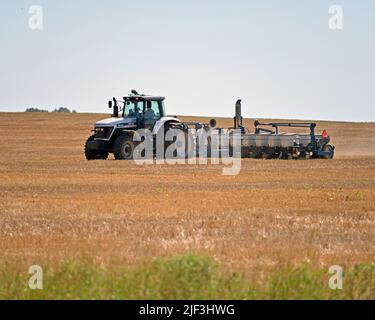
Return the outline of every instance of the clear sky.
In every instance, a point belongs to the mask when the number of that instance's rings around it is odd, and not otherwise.
[[[133,88],[140,92],[167,96],[166,105],[169,114],[220,116],[233,116],[235,100],[242,97],[244,117],[264,117],[366,121],[375,121],[375,1],[371,0],[309,0],[262,1],[178,0],[97,1],[91,0],[38,0],[0,0],[0,111],[21,111],[30,106],[51,109],[63,106],[82,112],[108,112],[107,100],[113,96],[123,97]],[[342,5],[344,29],[334,31],[329,28],[329,7],[335,4]],[[29,7],[36,4],[43,8],[43,30],[30,30],[29,25]]]

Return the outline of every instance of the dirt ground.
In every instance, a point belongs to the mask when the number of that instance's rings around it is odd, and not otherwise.
[[[128,161],[86,161],[83,152],[83,146],[95,121],[102,119],[105,115],[91,114],[46,114],[0,113],[0,133],[2,137],[0,160],[0,263],[22,268],[26,265],[55,263],[69,259],[80,259],[110,265],[131,265],[156,257],[190,253],[204,254],[230,267],[246,272],[263,271],[281,264],[297,264],[305,262],[320,265],[350,265],[361,262],[375,262],[375,123],[319,122],[318,131],[326,129],[333,139],[332,143],[336,146],[336,157],[332,160],[263,160],[243,159],[241,173],[236,176],[222,176],[222,165],[150,165],[140,166]],[[232,119],[218,119],[218,125],[231,126]],[[245,120],[249,129],[253,131],[252,120]]]

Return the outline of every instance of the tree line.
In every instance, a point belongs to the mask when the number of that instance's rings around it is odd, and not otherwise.
[[[69,108],[65,107],[59,107],[61,108],[56,108],[52,111],[50,112],[60,113],[76,113],[76,110],[72,110],[72,112]],[[48,110],[41,109],[33,107],[32,107],[25,109],[25,112],[49,112]]]

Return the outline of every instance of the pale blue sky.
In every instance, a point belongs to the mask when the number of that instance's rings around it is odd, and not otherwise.
[[[166,104],[169,114],[220,116],[232,116],[236,98],[243,98],[243,116],[254,118],[259,117],[375,121],[375,0],[345,1],[307,0],[271,1],[171,1],[167,0],[149,1],[132,1],[48,0],[30,1],[16,0],[8,1],[0,0],[0,111],[23,111],[26,107],[35,106],[49,109],[64,106],[83,112],[108,112],[107,100],[113,96],[123,97],[133,88],[142,92],[167,96]],[[41,5],[44,10],[44,30],[32,32],[28,27],[28,7],[35,4]],[[328,9],[335,3],[344,8],[344,31],[331,31],[328,26]]]

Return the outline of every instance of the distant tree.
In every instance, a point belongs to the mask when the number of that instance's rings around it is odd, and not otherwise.
[[[28,108],[24,111],[27,112],[48,112],[48,110],[38,109],[40,108],[29,107],[31,108]]]
[[[71,113],[71,112],[68,108],[64,107],[59,107],[61,108],[55,109],[51,112],[64,113]]]
[[[58,113],[76,113],[76,110],[74,110],[70,111],[70,109],[66,107],[59,107],[61,108],[56,108],[51,112]],[[33,107],[32,107],[25,109],[25,112],[50,112],[47,110],[41,109]]]

